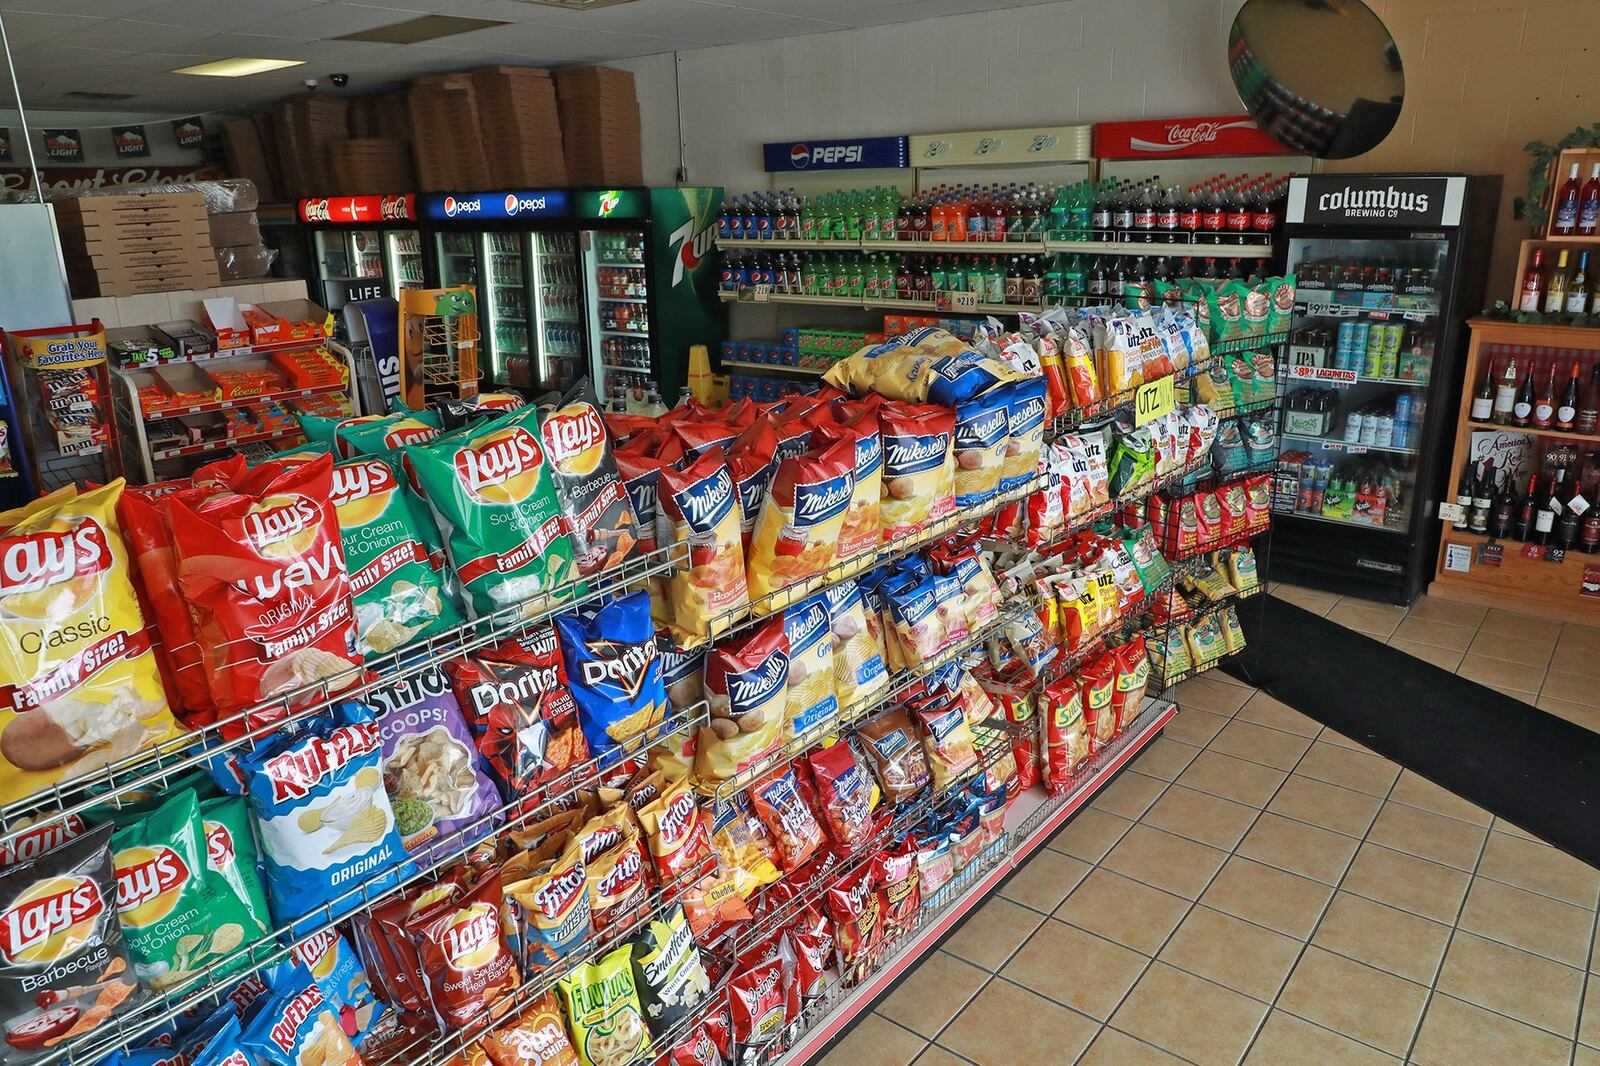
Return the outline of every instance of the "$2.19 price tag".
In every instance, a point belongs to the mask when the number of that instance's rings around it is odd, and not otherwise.
[[[769,284],[758,284],[750,288],[751,298],[752,302],[769,302],[773,287]]]
[[[1175,410],[1175,403],[1172,376],[1166,376],[1138,387],[1135,396],[1135,427],[1142,426]]]

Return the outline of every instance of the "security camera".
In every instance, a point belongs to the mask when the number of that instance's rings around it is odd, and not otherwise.
[[[349,82],[349,75],[345,73],[334,73],[329,76],[331,81],[335,87],[340,88],[346,87]]]
[[[317,79],[313,78],[306,78],[303,83],[306,90],[315,92],[317,90],[319,83]]]

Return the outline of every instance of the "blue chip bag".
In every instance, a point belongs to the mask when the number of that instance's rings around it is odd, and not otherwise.
[[[668,706],[647,592],[642,590],[604,602],[598,609],[584,609],[575,614],[557,616],[554,621],[572,695],[578,706],[579,720],[591,754],[603,769],[616,764],[622,757],[622,745],[652,732],[666,720]]]
[[[382,778],[382,735],[370,707],[348,701],[335,707],[329,715],[309,719],[298,733],[281,736],[239,759],[256,823],[274,920],[281,925],[306,917],[292,932],[295,936],[326,921],[322,906],[332,903],[335,917],[363,904],[363,898],[380,892],[413,872]]]
[[[834,686],[833,643],[827,595],[819,593],[785,609],[783,613],[783,627],[789,643],[789,669],[786,693],[783,736],[786,743],[825,727],[830,727],[837,721],[839,705]]]
[[[928,370],[928,402],[949,407],[954,407],[1005,382],[1016,379],[1017,374],[1004,364],[975,350],[967,349],[961,352],[935,361]]]
[[[186,1062],[191,1066],[260,1066],[260,1060],[245,1050],[242,1039],[242,1028],[237,1016],[226,1016],[223,1025],[207,1043],[183,1057],[180,1061]]]
[[[284,971],[302,965],[321,989],[325,998],[335,1012],[346,1035],[359,1046],[388,1010],[388,1006],[377,999],[361,960],[346,937],[335,930],[320,930],[294,945],[288,958],[278,963],[268,971],[267,980],[275,987],[289,976]]]
[[[985,503],[997,494],[1003,471],[1005,455],[1009,444],[1009,407],[1006,389],[991,389],[990,391],[956,405],[956,423],[954,441],[956,502],[958,507],[973,507]]]
[[[240,1045],[261,1066],[301,1066],[309,1063],[348,1064],[361,1062],[337,1015],[335,1006],[328,1001],[321,988],[303,965],[296,964],[273,973],[270,992],[256,1006],[240,1032]]]

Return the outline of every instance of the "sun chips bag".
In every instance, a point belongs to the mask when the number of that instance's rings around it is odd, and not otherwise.
[[[467,594],[472,613],[480,618],[519,602],[531,612],[542,608],[548,594],[578,577],[573,544],[556,493],[551,468],[540,440],[537,408],[527,407],[477,427],[405,450],[446,540],[449,559]]]
[[[231,482],[231,489],[194,502],[180,494],[165,501],[177,559],[178,580],[191,610],[216,705],[224,716],[320,681],[341,689],[359,678],[359,658],[353,654],[354,622],[349,578],[332,497],[333,461],[325,456],[293,467],[269,461]]]
[[[846,512],[852,502],[854,483],[855,441],[847,440],[779,462],[757,520],[748,555],[748,584],[754,613],[773,614],[789,606],[821,577],[837,559],[838,543]]]
[[[99,489],[33,509],[0,537],[0,717],[0,803],[8,803],[63,780],[86,774],[181,733],[171,714],[130,579],[128,557],[115,519],[121,480]]]
[[[663,467],[658,482],[658,545],[688,544],[688,559],[676,562],[668,583],[672,635],[680,647],[692,647],[719,636],[734,623],[749,599],[741,534],[742,513],[732,475],[719,448],[712,448],[683,471]]]
[[[586,378],[565,395],[560,407],[546,415],[540,424],[540,434],[550,463],[558,497],[569,524],[580,572],[591,576],[624,560],[640,539],[639,521],[614,461],[611,439],[601,416],[592,384]]]

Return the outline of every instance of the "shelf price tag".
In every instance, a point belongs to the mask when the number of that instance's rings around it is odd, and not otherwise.
[[[1135,395],[1135,427],[1143,426],[1175,410],[1175,401],[1173,387],[1173,378],[1169,375],[1139,386]]]
[[[977,310],[979,302],[977,293],[972,291],[954,291],[940,290],[935,292],[935,309],[941,310],[973,312]]]
[[[768,302],[772,291],[772,286],[769,284],[758,284],[750,288],[752,302],[763,303]]]
[[[1438,511],[1438,517],[1442,520],[1453,523],[1466,521],[1467,517],[1466,509],[1462,505],[1452,502],[1444,502],[1439,504]]]

